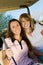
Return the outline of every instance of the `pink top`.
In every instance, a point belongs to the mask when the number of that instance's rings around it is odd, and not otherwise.
[[[24,58],[21,56],[23,56],[26,55],[24,56],[28,55],[28,48],[25,41],[23,39],[21,42],[23,49],[21,49],[21,46],[20,46],[18,41],[16,39],[13,44],[13,42],[12,42],[10,38],[6,38],[5,40],[7,45],[9,46],[7,47],[10,47],[13,52],[14,56],[15,59],[18,64],[18,61],[20,61],[20,59]],[[6,49],[5,45],[3,45],[3,49]]]

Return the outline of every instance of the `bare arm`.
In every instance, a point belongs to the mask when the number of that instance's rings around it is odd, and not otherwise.
[[[41,62],[37,57],[33,51],[29,51],[29,54],[30,58],[34,59],[39,62]]]
[[[36,55],[41,56],[43,56],[43,52],[41,52],[37,50],[34,48],[33,47],[33,51]]]

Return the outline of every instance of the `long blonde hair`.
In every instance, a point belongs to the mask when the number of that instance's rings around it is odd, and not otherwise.
[[[21,24],[22,20],[22,18],[23,18],[30,22],[30,27],[33,32],[34,28],[34,23],[30,15],[26,13],[22,13],[24,14],[21,14],[19,18]]]

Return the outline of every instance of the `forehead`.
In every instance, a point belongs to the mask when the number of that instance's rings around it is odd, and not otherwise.
[[[26,22],[30,21],[30,20],[26,18],[22,18],[22,21]]]
[[[19,24],[18,21],[13,21],[12,20],[11,25],[14,25]]]
[[[22,18],[22,21],[26,21],[26,18]]]

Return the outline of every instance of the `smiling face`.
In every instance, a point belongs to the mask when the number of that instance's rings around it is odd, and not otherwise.
[[[24,29],[25,32],[28,33],[32,32],[34,29],[34,24],[32,19],[30,15],[26,13],[22,13],[24,14],[21,14],[19,19],[21,24]]]
[[[28,21],[24,18],[23,17],[21,23],[23,28],[26,29],[30,28],[30,21]]]
[[[18,22],[16,21],[12,21],[10,24],[10,28],[14,35],[22,33],[21,32],[21,28]]]

